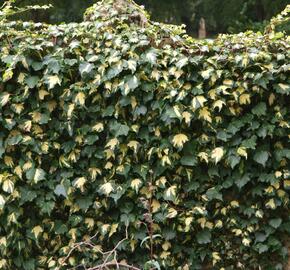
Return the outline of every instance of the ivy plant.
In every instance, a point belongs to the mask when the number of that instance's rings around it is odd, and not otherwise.
[[[8,20],[5,10],[1,13],[0,34],[0,268],[32,270],[40,269],[87,269],[102,262],[104,251],[112,249],[118,242],[118,260],[144,269],[281,269],[287,257],[290,230],[289,207],[290,183],[290,133],[289,36],[273,31],[262,33],[247,32],[234,35],[221,35],[215,40],[198,41],[189,37],[181,27],[152,22],[146,12],[130,0],[105,0],[87,9],[83,22],[56,25]],[[94,248],[73,248],[77,242],[85,242],[93,236]],[[127,231],[129,237],[123,240]]]

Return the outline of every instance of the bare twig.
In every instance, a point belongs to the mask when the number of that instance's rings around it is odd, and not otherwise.
[[[126,233],[125,238],[119,241],[113,249],[105,252],[99,251],[105,258],[103,263],[99,265],[89,268],[88,268],[83,264],[81,264],[72,268],[70,268],[71,270],[75,269],[80,266],[84,267],[87,270],[100,270],[109,269],[113,267],[117,267],[117,269],[120,269],[120,267],[125,268],[132,270],[141,270],[140,268],[127,264],[123,262],[118,262],[117,259],[117,250],[121,244],[125,241],[129,239],[128,232],[128,226],[126,226]],[[71,255],[73,251],[82,246],[86,246],[92,248],[96,247],[95,246],[91,241],[96,237],[98,233],[96,233],[96,234],[87,240],[74,244],[72,248],[70,250],[65,258],[61,261],[60,266],[56,269],[58,270],[62,267],[69,258]],[[113,254],[113,261],[109,261],[109,260],[112,256]]]
[[[84,241],[74,244],[74,245],[68,253],[66,257],[61,261],[60,266],[55,269],[58,270],[65,264],[65,263],[69,258],[74,250],[84,245],[91,246],[89,247],[93,247],[95,246],[91,243],[91,239],[92,240],[96,237],[98,233],[96,233],[96,234],[89,238],[88,240]]]
[[[108,261],[111,256],[112,255],[114,254],[115,256],[114,256],[117,267],[118,265],[118,264],[116,260],[116,256],[116,251],[121,244],[125,241],[128,240],[128,226],[126,226],[126,234],[125,238],[118,242],[117,244],[112,250],[105,253],[103,254],[108,254],[101,268],[99,269],[102,269],[106,265]]]
[[[134,266],[119,262],[120,263],[114,262],[107,262],[105,266],[101,265],[96,266],[88,269],[86,270],[103,270],[104,267],[109,267],[107,268],[114,267],[121,267],[133,270],[141,270],[141,269]]]
[[[148,223],[148,232],[150,240],[150,260],[153,260],[154,254],[153,237],[153,226],[154,224],[153,219],[152,208],[152,204],[154,193],[153,176],[153,171],[150,171],[150,175],[149,188],[150,195],[148,209],[149,218],[146,220]]]

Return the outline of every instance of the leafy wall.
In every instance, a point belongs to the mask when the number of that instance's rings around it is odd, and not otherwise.
[[[127,238],[118,245],[117,259],[140,268],[185,269],[281,269],[287,255],[287,241],[290,231],[289,208],[290,173],[290,135],[289,36],[271,31],[263,35],[251,32],[235,35],[224,35],[212,41],[194,41],[178,27],[151,22],[146,13],[132,2],[107,0],[87,10],[84,23],[76,24],[49,25],[26,22],[9,22],[5,16],[12,12],[9,6],[1,13],[0,34],[0,128],[0,269],[84,269],[102,263],[104,251],[112,249],[128,234]],[[75,243],[85,241],[91,236],[94,249],[87,246],[73,249]]]

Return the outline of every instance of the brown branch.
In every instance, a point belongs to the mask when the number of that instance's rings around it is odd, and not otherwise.
[[[148,223],[149,227],[149,231],[150,243],[150,259],[153,260],[153,253],[154,255],[153,246],[153,225],[152,208],[152,180],[150,183],[150,187],[149,187],[151,195],[149,200],[149,204],[148,211],[150,216],[149,225]]]
[[[151,171],[150,179],[149,184],[149,189],[150,195],[148,209],[149,218],[148,222],[148,226],[150,241],[150,260],[153,260],[154,254],[153,237],[153,221],[152,204],[154,194],[153,177],[153,172]]]
[[[118,264],[116,260],[116,251],[121,244],[125,241],[128,240],[128,226],[126,226],[126,235],[124,239],[120,240],[114,248],[110,251],[104,253],[104,254],[108,254],[102,265],[103,266],[99,269],[102,269],[106,265],[108,261],[112,254],[113,255],[114,253],[115,257],[114,255],[116,263],[117,267],[118,265]]]
[[[117,267],[117,269],[120,269],[120,267],[129,269],[134,270],[141,270],[141,269],[131,265],[125,264],[127,263],[119,262],[117,260],[117,250],[120,245],[125,241],[129,239],[128,232],[128,226],[126,226],[126,236],[116,244],[116,245],[112,250],[105,252],[99,251],[102,255],[106,257],[103,263],[99,265],[89,268],[87,268],[82,264],[77,266],[81,266],[85,267],[85,269],[90,270],[99,270],[108,269],[112,267]],[[90,241],[97,236],[97,233],[88,240],[84,241],[74,244],[70,251],[68,253],[66,257],[61,261],[60,266],[56,268],[56,270],[60,270],[60,269],[65,263],[69,258],[74,250],[82,246],[87,246],[93,248],[96,246]],[[114,258],[113,261],[108,261],[113,254]],[[76,269],[76,267],[74,267],[70,269]]]
[[[108,262],[104,265],[102,265],[104,264],[100,265],[94,267],[86,269],[89,270],[103,270],[104,267],[109,267],[107,268],[114,267],[121,267],[133,270],[141,270],[141,269],[134,266],[119,262]]]
[[[69,252],[65,258],[61,261],[60,266],[55,269],[58,270],[65,264],[66,260],[67,261],[74,250],[84,245],[90,246],[93,247],[92,243],[91,245],[91,240],[92,240],[96,237],[98,233],[96,233],[96,234],[89,238],[89,240],[84,241],[74,244],[74,245]]]

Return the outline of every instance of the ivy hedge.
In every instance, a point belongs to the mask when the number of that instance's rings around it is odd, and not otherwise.
[[[187,36],[180,27],[152,22],[144,10],[129,0],[104,0],[86,11],[84,22],[55,25],[7,20],[7,16],[19,11],[6,4],[0,15],[0,268],[32,270],[41,269],[86,269],[104,261],[103,252],[111,249],[128,234],[128,238],[119,245],[117,251],[118,260],[145,269],[281,269],[286,259],[290,232],[289,204],[290,186],[290,135],[289,36],[269,30],[266,34],[249,32],[233,35],[221,35],[216,40],[197,41]],[[82,242],[94,235],[94,248],[85,247],[73,248],[75,243]]]

